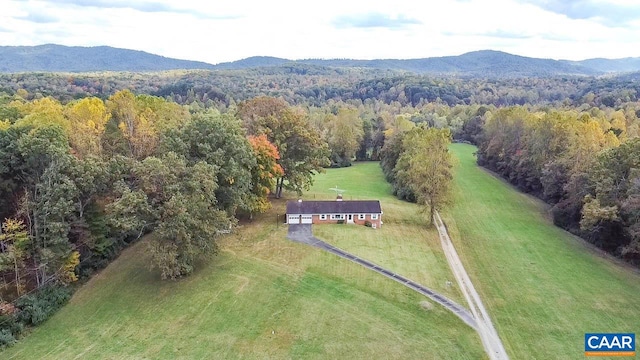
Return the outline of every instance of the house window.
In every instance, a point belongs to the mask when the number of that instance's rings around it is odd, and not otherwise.
[[[327,216],[326,214],[321,214],[320,216],[320,220],[326,220]]]
[[[359,214],[358,217],[359,220],[365,220],[365,214]]]
[[[371,217],[372,220],[377,220],[378,218],[378,214],[372,214]]]
[[[342,214],[331,214],[330,216],[330,220],[342,220],[344,219],[344,215]]]

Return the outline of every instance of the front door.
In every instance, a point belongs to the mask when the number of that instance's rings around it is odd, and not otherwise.
[[[347,217],[347,221],[350,223],[354,222],[353,221],[353,214],[348,214]]]

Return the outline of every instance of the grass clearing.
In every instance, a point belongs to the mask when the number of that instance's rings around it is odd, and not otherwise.
[[[380,199],[383,211],[383,225],[381,229],[370,229],[355,225],[336,225],[314,226],[314,234],[329,243],[382,266],[443,294],[465,306],[464,300],[456,285],[447,286],[447,281],[455,282],[443,252],[436,228],[426,228],[425,215],[417,205],[399,200],[391,194],[391,186],[385,180],[378,162],[361,162],[348,168],[332,169],[316,177],[314,185],[302,199],[335,199],[336,193],[329,189],[336,186],[347,191],[343,194],[345,200]]]
[[[458,159],[455,177],[455,205],[442,214],[456,248],[487,308],[510,356],[514,359],[536,358],[543,359],[576,359],[584,357],[584,332],[640,332],[640,275],[635,271],[595,252],[581,240],[554,226],[546,213],[547,207],[544,203],[515,189],[477,166],[473,154],[475,147],[463,144],[454,144],[450,148]]]
[[[286,226],[276,223],[276,214],[283,214],[285,201],[279,200],[272,211],[243,226],[235,233],[220,240],[221,253],[213,259],[202,263],[192,276],[178,281],[160,281],[158,273],[147,270],[148,256],[144,240],[123,252],[120,257],[78,290],[68,305],[12,348],[0,352],[2,359],[84,359],[123,358],[183,359],[202,358],[227,359],[279,358],[410,359],[477,359],[485,356],[477,334],[455,316],[439,306],[427,309],[421,304],[426,298],[395,282],[378,275],[360,266],[314,248],[286,240]],[[375,198],[389,187],[380,177],[378,164],[373,163],[351,168],[352,173],[340,174],[360,185],[366,183],[367,198]],[[378,263],[391,255],[392,245],[372,242],[370,236],[380,236],[390,243],[394,234],[393,215],[384,216],[385,228],[378,232],[362,227],[362,240],[371,245],[361,247]],[[406,263],[414,260],[408,256],[413,252],[443,272],[446,267],[437,251],[427,245],[407,244],[402,256],[394,260],[398,267],[406,266],[407,277],[420,276],[420,267]],[[382,204],[387,214],[396,206],[410,218],[394,215],[402,221],[414,221],[415,208],[405,208],[390,197]],[[333,169],[318,177],[336,181]],[[396,232],[396,242],[404,241],[404,234]],[[335,226],[336,230],[352,230],[356,227]],[[342,237],[351,241],[355,234],[348,232]],[[445,275],[422,274],[426,283],[430,277]],[[351,186],[344,181],[336,183],[341,187]]]

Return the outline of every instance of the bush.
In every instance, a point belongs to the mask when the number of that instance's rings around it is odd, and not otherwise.
[[[38,325],[45,321],[67,302],[71,296],[71,292],[69,288],[52,285],[47,285],[34,294],[25,296],[17,301],[16,305],[20,312],[17,320],[25,325]]]
[[[11,314],[7,315],[0,316],[0,332],[5,330],[11,333],[15,339],[16,338],[19,337],[22,333],[24,329],[24,324],[18,321],[17,320],[17,314]]]
[[[12,333],[9,329],[0,329],[0,348],[8,347],[14,345],[17,341],[13,334]]]
[[[346,222],[343,220],[337,220],[337,224],[343,224]]]
[[[366,220],[364,224],[366,227],[372,227],[372,223],[368,220]]]
[[[43,323],[68,301],[71,296],[71,290],[65,287],[53,285],[47,285],[36,292],[19,298],[16,302],[16,309],[19,310],[15,313],[0,315],[0,348],[11,346],[15,344],[27,325],[37,325]]]

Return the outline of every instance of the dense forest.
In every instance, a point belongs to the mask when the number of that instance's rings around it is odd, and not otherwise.
[[[105,100],[119,90],[129,89],[135,93],[152,95],[170,99],[179,104],[202,108],[216,108],[223,112],[241,101],[264,95],[281,98],[293,105],[306,105],[321,106],[331,101],[366,103],[374,101],[413,107],[431,103],[445,104],[449,106],[478,104],[499,106],[534,105],[575,108],[585,106],[616,108],[625,103],[637,101],[640,88],[640,73],[634,73],[597,77],[575,76],[547,77],[525,77],[509,79],[441,76],[423,76],[394,71],[346,68],[334,68],[301,64],[291,64],[274,67],[239,70],[201,71],[172,71],[153,73],[106,72],[100,73],[24,73],[0,74],[0,93],[12,94],[21,89],[26,90],[30,99],[51,96],[64,103],[89,96],[94,96]]]
[[[618,257],[637,264],[640,260],[640,114],[638,74],[603,77],[569,77],[493,79],[418,76],[389,71],[332,68],[293,64],[279,67],[236,71],[179,71],[143,74],[125,73],[67,74],[29,73],[0,75],[0,300],[0,344],[12,344],[25,327],[42,322],[70,296],[69,285],[107,265],[123,248],[150,232],[151,267],[162,278],[173,279],[192,273],[199,259],[216,254],[215,239],[233,230],[238,221],[269,209],[269,196],[281,197],[286,190],[301,194],[313,182],[313,175],[327,167],[350,166],[353,161],[378,160],[397,197],[419,203],[434,211],[447,203],[453,165],[445,147],[452,140],[478,144],[478,163],[550,204],[555,223]],[[420,165],[438,163],[432,169]]]
[[[237,113],[221,114],[214,109],[191,112],[181,105],[156,97],[122,90],[103,100],[91,96],[63,104],[50,97],[27,101],[16,95],[2,105],[4,119],[0,124],[0,216],[3,220],[0,238],[0,296],[3,316],[0,320],[0,342],[11,344],[26,325],[38,325],[69,297],[68,285],[104,266],[126,246],[153,231],[148,247],[153,259],[149,265],[160,277],[173,279],[192,273],[198,259],[216,254],[216,238],[232,230],[237,221],[269,209],[268,195],[277,187],[279,197],[283,188],[300,193],[310,185],[314,173],[329,165],[329,147],[313,128],[307,114],[277,99],[259,98],[244,102]]]

